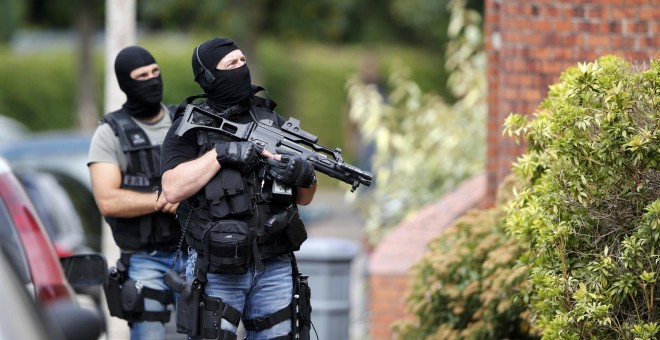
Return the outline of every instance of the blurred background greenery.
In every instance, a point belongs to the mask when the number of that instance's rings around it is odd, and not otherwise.
[[[370,241],[375,243],[391,227],[426,203],[433,201],[466,179],[483,170],[485,153],[486,79],[486,60],[482,32],[483,0],[293,0],[285,2],[270,0],[136,0],[137,43],[151,51],[162,68],[165,104],[178,104],[187,97],[202,92],[192,77],[191,65],[192,51],[201,42],[214,37],[232,37],[248,57],[254,83],[264,86],[278,106],[275,110],[285,117],[293,116],[301,120],[301,127],[319,137],[319,143],[330,148],[341,147],[345,161],[373,173],[375,179],[370,188],[361,188],[358,195],[346,195],[364,216]],[[52,130],[81,130],[91,132],[105,111],[106,41],[106,8],[120,4],[101,0],[1,0],[0,5],[0,113],[22,122],[33,132]],[[319,176],[320,187],[348,190],[349,186],[326,176]]]
[[[452,97],[447,90],[443,51],[447,42],[448,0],[321,0],[313,2],[298,0],[284,2],[269,0],[241,1],[193,0],[138,0],[137,4],[138,30],[138,43],[153,52],[163,70],[165,103],[178,103],[187,96],[201,92],[192,79],[190,65],[191,52],[199,42],[217,36],[232,36],[245,51],[251,63],[254,81],[265,86],[274,100],[279,104],[277,111],[286,117],[293,115],[301,119],[303,128],[318,135],[321,144],[343,147],[349,161],[354,157],[351,147],[351,128],[347,118],[346,81],[356,75],[369,82],[384,83],[395,64],[405,65],[411,69],[411,78],[426,92],[431,92],[451,101]],[[97,109],[93,114],[101,117],[103,105],[104,50],[103,39],[105,2],[97,0],[3,0],[0,4],[0,114],[17,119],[34,131],[57,129],[90,129],[80,124],[79,109],[81,76],[91,77],[93,89],[87,89]],[[81,74],[81,66],[83,57],[91,61],[92,74]],[[483,12],[483,1],[469,0],[467,6]]]

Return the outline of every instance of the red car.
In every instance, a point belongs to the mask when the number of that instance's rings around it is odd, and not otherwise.
[[[16,273],[3,272],[14,277],[27,288],[38,311],[42,312],[48,323],[54,326],[53,330],[65,340],[75,339],[94,340],[98,339],[104,328],[102,316],[95,310],[80,307],[73,287],[87,287],[102,284],[107,276],[107,263],[102,255],[94,253],[73,255],[60,258],[55,251],[53,244],[20,183],[5,160],[0,157],[0,255],[7,258]],[[22,306],[15,305],[25,303],[3,298],[4,309],[11,311],[20,311]],[[0,336],[6,332],[9,325],[0,323]],[[30,321],[39,324],[40,320],[35,319]],[[43,339],[55,338],[54,334]]]
[[[0,157],[0,251],[8,258],[11,265],[16,269],[18,278],[25,286],[37,305],[42,307],[60,327],[65,339],[97,339],[103,328],[100,315],[94,310],[80,308],[77,304],[77,298],[72,285],[76,287],[99,285],[105,280],[107,269],[105,258],[98,254],[82,254],[59,258],[52,243],[22,186],[5,160]],[[75,322],[71,318],[79,319],[85,315],[87,320],[97,320],[96,324],[89,322],[84,325],[74,326]],[[68,307],[66,312],[61,312],[58,306],[73,306],[74,310]],[[81,337],[82,333],[90,335]]]
[[[23,266],[27,265],[30,272],[26,273],[23,267],[23,274],[29,274],[27,283],[33,287],[35,300],[39,303],[45,303],[57,299],[63,298],[71,300],[75,298],[75,293],[67,281],[54,248],[23,189],[8,165],[4,160],[0,160],[0,202],[3,222],[1,228],[3,243],[8,249],[8,254],[16,262]],[[9,244],[10,241],[19,243]]]

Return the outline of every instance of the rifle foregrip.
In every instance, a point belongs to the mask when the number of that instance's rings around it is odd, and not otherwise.
[[[355,167],[349,164],[343,163],[339,163],[333,160],[325,158],[315,158],[310,160],[314,166],[314,169],[331,177],[352,185],[354,189],[360,184],[371,186],[372,174]]]

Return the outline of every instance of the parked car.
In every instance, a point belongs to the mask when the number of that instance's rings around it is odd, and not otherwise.
[[[33,298],[33,303],[45,309],[56,308],[55,306],[77,306],[81,315],[89,314],[101,321],[102,317],[98,310],[80,308],[73,287],[101,285],[107,276],[107,263],[102,255],[93,253],[76,255],[60,258],[56,254],[55,249],[40,219],[27,195],[5,159],[0,158],[0,248],[15,269],[18,281]],[[70,321],[62,314],[55,313],[53,316],[65,323]],[[76,332],[66,333],[73,337],[65,336],[66,339],[77,339]],[[98,321],[99,335],[104,325]]]
[[[24,170],[14,172],[33,204],[43,224],[55,247],[56,252],[60,257],[72,255],[76,253],[83,253],[90,252],[91,248],[88,244],[82,222],[74,203],[65,189],[59,182],[56,176],[50,173],[31,170]]]
[[[82,132],[47,132],[28,135],[9,145],[0,146],[0,153],[11,165],[18,177],[25,183],[37,186],[41,184],[41,188],[34,189],[43,192],[44,181],[33,177],[30,173],[37,172],[43,174],[49,174],[67,193],[76,211],[82,225],[84,234],[84,242],[75,245],[73,247],[86,246],[95,251],[101,251],[102,219],[91,192],[91,184],[88,169],[86,165],[88,151],[91,139],[91,134]],[[54,238],[59,247],[58,239],[79,239],[74,230],[53,226],[61,232],[73,232],[75,235],[65,235],[61,234]],[[33,194],[33,191],[28,190],[28,194]]]
[[[0,339],[71,340],[97,340],[101,334],[102,327],[98,315],[88,310],[82,309],[73,302],[66,300],[59,300],[38,308],[20,280],[18,269],[7,256],[7,252],[0,248],[0,270],[3,274],[3,278],[0,282],[0,299],[7,308],[0,309]],[[74,268],[74,272],[80,273],[79,269]]]
[[[87,157],[92,134],[83,132],[59,131],[25,135],[20,141],[8,145],[0,146],[0,156],[5,157],[15,171],[21,178],[29,176],[23,175],[35,171],[52,175],[67,192],[75,206],[85,231],[86,244],[96,251],[101,251],[101,228],[105,225],[96,205],[91,189],[91,183],[87,166]],[[184,335],[176,333],[174,312],[166,326],[166,339],[185,339]]]
[[[0,146],[12,144],[21,139],[29,133],[29,129],[25,125],[18,121],[12,118],[6,116],[0,115]]]

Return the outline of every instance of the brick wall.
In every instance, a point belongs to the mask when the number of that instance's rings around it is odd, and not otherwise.
[[[487,152],[488,200],[492,205],[498,183],[510,172],[511,164],[524,150],[525,145],[517,146],[513,140],[502,136],[502,123],[510,112],[525,114],[533,113],[548,92],[548,86],[558,81],[559,75],[567,68],[579,62],[591,61],[608,54],[618,55],[632,62],[643,62],[660,56],[660,0],[589,0],[577,1],[555,0],[485,0],[486,14],[485,37],[487,41],[489,90],[488,97],[488,147]]]
[[[556,82],[561,72],[579,62],[592,61],[603,55],[616,54],[632,62],[641,62],[660,57],[660,0],[485,0],[486,9],[485,36],[487,41],[488,57],[489,106],[487,164],[486,174],[467,181],[456,190],[441,198],[395,228],[371,253],[369,261],[369,292],[370,332],[372,340],[392,339],[390,327],[395,321],[408,317],[404,310],[404,298],[409,285],[408,270],[423,255],[428,241],[437,236],[459,216],[470,208],[483,204],[485,195],[488,206],[493,204],[498,183],[510,172],[512,162],[524,151],[524,145],[518,147],[514,141],[502,136],[502,123],[510,112],[531,114],[547,94],[548,86]]]
[[[427,242],[441,234],[455,219],[480,202],[484,196],[486,184],[486,176],[482,174],[474,177],[460,185],[457,189],[444,196],[437,202],[426,206],[387,235],[370,254],[368,263],[369,285],[370,334],[372,339],[391,339],[390,327],[392,323],[406,316],[404,310],[405,295],[409,284],[408,271],[425,253]]]

